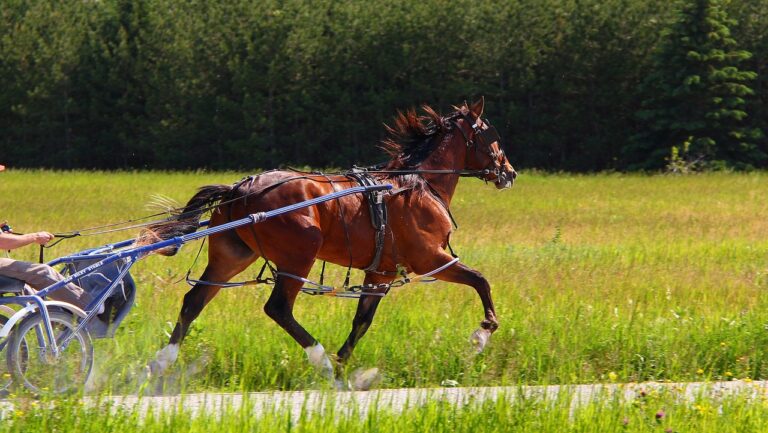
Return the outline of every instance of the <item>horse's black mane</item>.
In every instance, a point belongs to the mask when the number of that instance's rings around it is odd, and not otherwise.
[[[389,170],[405,170],[417,168],[430,154],[438,143],[434,140],[435,136],[449,132],[453,127],[451,121],[462,115],[462,111],[455,111],[446,116],[442,116],[428,105],[423,105],[422,109],[426,115],[418,115],[413,108],[404,112],[398,111],[393,126],[385,125],[388,135],[381,143],[381,147],[392,159],[387,163],[385,168]]]

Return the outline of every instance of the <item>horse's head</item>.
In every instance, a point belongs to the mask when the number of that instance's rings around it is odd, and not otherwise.
[[[501,148],[500,138],[495,128],[486,120],[482,118],[484,101],[482,98],[474,104],[455,107],[456,111],[444,117],[427,105],[422,107],[426,115],[420,117],[414,109],[398,113],[393,126],[386,126],[389,137],[382,141],[382,148],[393,157],[386,166],[387,170],[412,171],[428,175],[432,173],[453,174],[476,177],[495,184],[500,189],[511,187],[517,175]]]
[[[482,98],[470,106],[465,103],[459,110],[460,115],[453,120],[454,125],[461,134],[466,145],[465,170],[478,171],[477,177],[489,182],[493,182],[498,189],[502,189],[511,187],[517,175],[501,147],[501,139],[495,127],[482,117],[484,106],[484,99]]]

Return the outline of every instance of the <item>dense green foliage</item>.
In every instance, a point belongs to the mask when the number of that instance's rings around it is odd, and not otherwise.
[[[659,169],[671,148],[688,165],[699,165],[712,167],[727,166],[745,168],[764,162],[766,155],[753,142],[761,137],[761,130],[743,127],[748,114],[745,110],[747,98],[755,93],[749,85],[756,77],[756,72],[739,70],[739,65],[752,56],[748,51],[733,49],[738,44],[732,37],[728,26],[734,24],[722,7],[723,0],[692,0],[680,12],[670,32],[666,36],[655,58],[653,71],[645,81],[646,99],[638,115],[646,128],[636,137],[638,144],[629,148],[638,164]]]
[[[680,62],[660,63],[669,49],[661,35],[679,30],[676,11],[694,0],[526,0],[483,2],[405,1],[259,0],[213,1],[189,0],[113,0],[91,1],[3,0],[0,10],[0,156],[10,166],[110,168],[238,168],[269,167],[285,163],[321,166],[376,162],[380,157],[375,148],[395,110],[428,103],[446,111],[466,98],[486,95],[488,116],[501,130],[514,163],[520,166],[573,170],[625,169],[637,163],[629,138],[653,130],[637,117],[643,102],[666,94],[642,84],[649,77],[674,75]],[[755,71],[757,79],[741,83],[755,91],[734,94],[726,109],[745,113],[742,128],[768,130],[766,120],[768,37],[768,0],[743,0],[724,7],[718,20],[728,52],[740,53],[739,71]],[[707,156],[738,167],[765,166],[766,139],[746,134],[747,150],[731,143]],[[650,167],[663,165],[669,147],[681,142],[656,136],[650,145],[662,153],[640,151]],[[736,129],[715,123],[700,137],[710,137],[718,145]],[[690,50],[705,53],[717,48],[702,38]],[[705,103],[696,107],[698,117],[712,110]]]

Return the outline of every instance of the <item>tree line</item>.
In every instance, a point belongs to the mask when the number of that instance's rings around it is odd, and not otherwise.
[[[502,134],[510,161],[521,167],[576,171],[688,168],[766,168],[768,113],[768,0],[554,0],[473,1],[347,0],[2,0],[0,8],[0,158],[8,166],[65,168],[250,169],[292,164],[325,167],[379,162],[383,155],[375,148],[396,111],[427,103],[447,113],[452,105],[484,94],[487,116]]]

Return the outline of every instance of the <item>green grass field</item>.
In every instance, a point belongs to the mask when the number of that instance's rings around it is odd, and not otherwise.
[[[472,289],[443,283],[414,285],[392,290],[380,307],[372,327],[356,350],[349,369],[378,367],[384,375],[380,387],[438,386],[447,379],[464,386],[591,383],[612,381],[765,379],[768,374],[768,268],[765,259],[768,248],[768,174],[710,174],[682,177],[630,175],[555,175],[522,173],[515,188],[501,192],[476,180],[462,180],[451,207],[461,227],[451,239],[463,262],[480,270],[491,283],[501,324],[484,354],[473,356],[467,339],[482,318],[481,303]],[[197,319],[165,386],[190,392],[320,388],[322,380],[311,368],[302,349],[261,311],[270,288],[227,289]],[[16,231],[66,231],[149,214],[144,205],[157,193],[184,203],[201,184],[234,182],[247,173],[128,173],[9,171],[0,174],[3,202],[0,219],[8,219]],[[150,257],[133,268],[139,290],[138,303],[113,340],[96,341],[96,390],[103,392],[137,392],[134,377],[166,342],[187,286],[181,281],[198,248],[193,243],[175,257]],[[303,296],[297,301],[296,316],[329,351],[338,349],[350,329],[356,301]],[[48,251],[48,258],[135,235],[131,233],[71,239]],[[30,247],[13,252],[15,258],[36,261],[37,249]],[[329,276],[341,282],[344,270],[336,267]],[[257,266],[240,276],[255,277]]]

